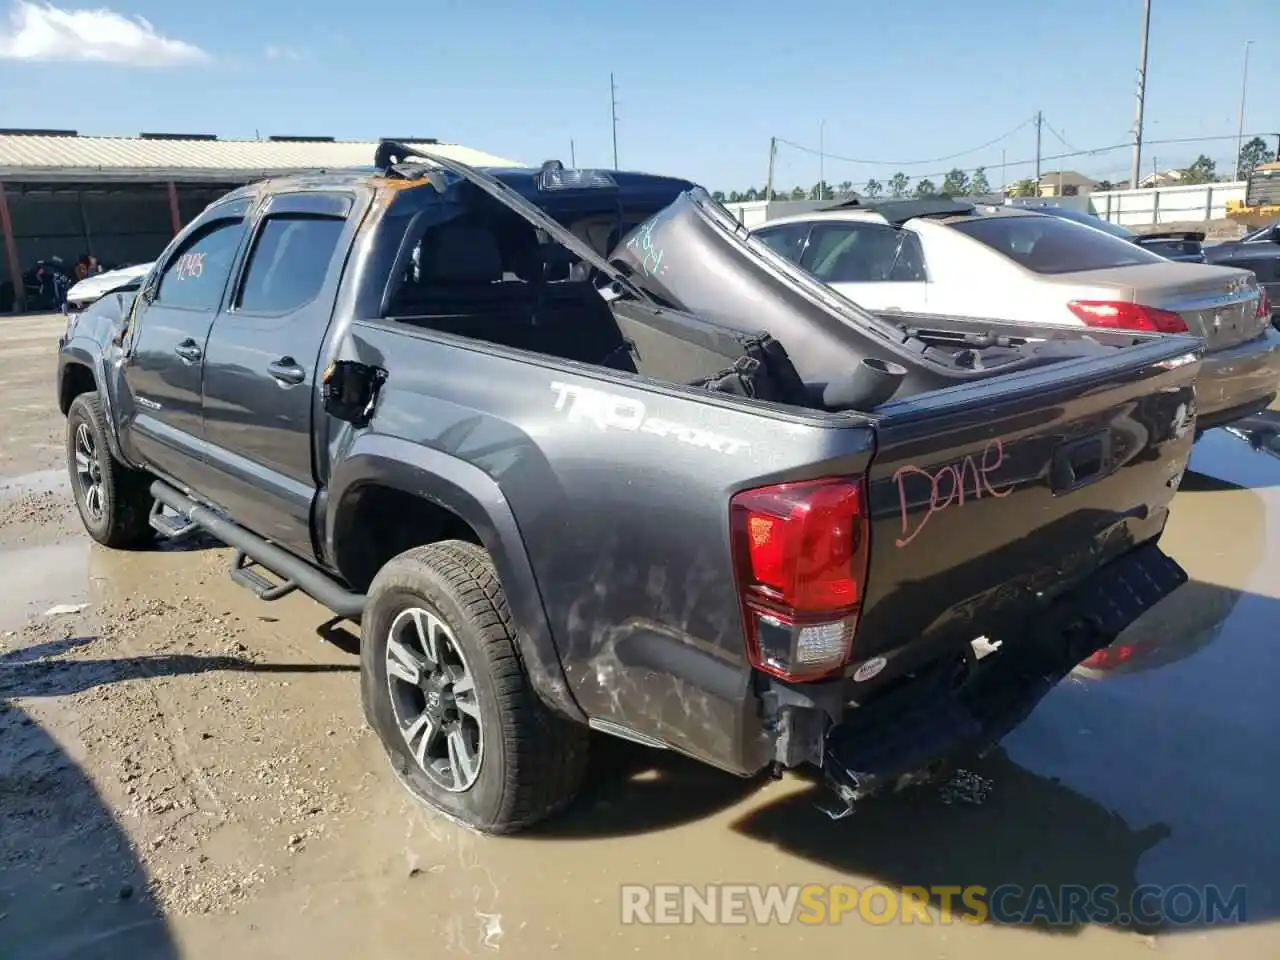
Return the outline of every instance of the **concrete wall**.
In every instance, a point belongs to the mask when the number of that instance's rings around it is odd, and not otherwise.
[[[840,201],[834,198],[825,200],[793,200],[757,201],[725,203],[725,208],[745,226],[751,229],[761,225],[767,221],[794,214],[804,213],[830,206]]]
[[[1246,185],[1244,181],[1211,184],[1166,186],[1148,189],[1099,192],[1092,193],[1087,198],[1094,213],[1109,221],[1131,227],[1173,223],[1199,222],[1223,219],[1226,215],[1227,200],[1244,201]]]

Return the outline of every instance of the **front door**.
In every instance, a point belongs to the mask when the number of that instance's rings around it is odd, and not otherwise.
[[[302,192],[272,196],[254,226],[248,252],[224,310],[213,325],[206,349],[203,388],[204,437],[210,469],[206,492],[209,498],[249,529],[303,555],[312,553],[311,510],[318,486],[313,463],[313,422],[316,415],[318,363],[342,273],[341,265],[360,217],[352,214],[356,196],[340,192]]]
[[[202,474],[203,454],[201,397],[205,344],[246,230],[247,201],[238,201],[204,214],[164,256],[138,299],[130,325],[124,379],[127,386],[125,440],[131,457],[182,485],[198,486]]]

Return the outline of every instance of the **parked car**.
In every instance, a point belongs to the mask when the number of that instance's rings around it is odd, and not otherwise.
[[[1156,231],[1140,234],[1090,213],[1070,209],[1052,205],[1024,204],[1021,208],[1065,219],[1098,229],[1138,245],[1170,260],[1194,263],[1207,262],[1202,245],[1207,235],[1201,231]]]
[[[1269,297],[1274,323],[1280,324],[1280,221],[1249,231],[1238,240],[1221,242],[1205,246],[1204,251],[1208,263],[1237,267],[1252,271]]]
[[[1265,291],[1249,271],[1223,266],[1172,262],[1133,243],[1057,216],[1005,206],[978,206],[947,200],[925,200],[840,207],[777,219],[755,229],[752,234],[844,295],[874,312],[901,314],[908,325],[928,326],[931,314],[973,318],[969,330],[998,331],[1000,323],[1030,322],[1080,334],[1108,328],[1191,334],[1205,338],[1207,351],[1198,388],[1199,429],[1208,429],[1268,407],[1280,388],[1280,340],[1269,324],[1270,308]]]
[[[410,793],[479,831],[514,832],[567,805],[583,779],[589,729],[685,753],[742,777],[810,762],[824,769],[847,802],[1004,735],[1062,677],[1187,578],[1157,544],[1190,451],[1202,344],[1193,337],[1133,335],[1111,346],[1076,339],[1049,356],[1039,345],[929,346],[887,335],[893,325],[843,312],[858,334],[841,347],[851,367],[839,389],[804,383],[780,339],[713,322],[650,291],[645,282],[678,263],[651,243],[677,197],[711,198],[679,179],[560,168],[483,171],[403,144],[383,143],[372,175],[350,172],[255,182],[214,202],[173,240],[136,294],[112,295],[71,318],[59,346],[58,402],[67,419],[67,466],[83,526],[98,543],[121,548],[203,529],[237,550],[230,575],[267,602],[299,589],[361,626],[361,689],[365,714]],[[791,299],[847,305],[797,268],[784,268]],[[620,249],[645,249],[645,272],[629,276],[605,258],[611,237],[627,233]]]
[[[110,293],[135,290],[152,268],[152,262],[121,267],[89,276],[70,287],[65,296],[67,308],[71,310],[81,310]]]

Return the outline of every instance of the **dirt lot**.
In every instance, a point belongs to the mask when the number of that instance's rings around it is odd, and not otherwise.
[[[210,543],[118,554],[91,546],[79,528],[62,466],[62,421],[52,399],[56,318],[0,319],[0,579],[0,958],[319,958],[498,953],[513,957],[656,955],[672,960],[810,949],[827,956],[892,955],[908,958],[1133,957],[1280,956],[1280,833],[1274,828],[1280,763],[1277,637],[1280,592],[1280,464],[1224,434],[1204,438],[1165,539],[1194,581],[1131,630],[1132,653],[1118,669],[1069,681],[966,778],[863,805],[854,816],[834,822],[815,806],[827,796],[806,778],[743,782],[689,762],[615,742],[599,744],[586,793],[566,814],[532,834],[499,841],[475,837],[417,807],[399,788],[360,715],[353,636],[322,631],[328,615],[304,597],[264,605],[228,581],[228,550]],[[1198,920],[1154,932],[1129,923],[1045,926],[955,922],[875,923],[853,912],[836,925],[623,925],[620,885],[716,883],[908,885],[1113,885],[1123,898],[1139,884],[1246,887],[1243,922],[1210,928]]]

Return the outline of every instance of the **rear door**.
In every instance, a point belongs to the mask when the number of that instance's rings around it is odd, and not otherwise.
[[[146,290],[139,297],[130,323],[123,374],[134,410],[124,435],[133,457],[178,483],[201,487],[205,469],[202,442],[201,397],[206,339],[223,298],[232,268],[247,233],[248,199],[242,199],[214,206],[191,224],[159,261]]]
[[[358,222],[356,194],[338,191],[277,194],[270,199],[254,224],[248,253],[223,313],[219,315],[208,338],[203,387],[204,433],[212,475],[204,492],[246,527],[302,554],[311,552],[311,507],[318,488],[313,467],[313,437],[318,399],[316,367],[333,309],[345,257]]]

